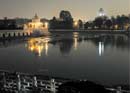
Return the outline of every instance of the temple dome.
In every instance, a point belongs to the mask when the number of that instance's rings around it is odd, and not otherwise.
[[[32,22],[40,22],[40,19],[36,13],[32,20]]]

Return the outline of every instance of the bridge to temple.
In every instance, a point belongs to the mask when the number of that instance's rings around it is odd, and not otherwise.
[[[0,31],[0,38],[4,39],[9,38],[23,37],[27,37],[31,36],[31,32],[30,31],[20,30],[2,30],[4,31]]]

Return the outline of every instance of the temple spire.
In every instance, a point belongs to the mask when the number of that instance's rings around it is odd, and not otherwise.
[[[37,14],[36,12],[34,18],[37,19],[39,18]]]

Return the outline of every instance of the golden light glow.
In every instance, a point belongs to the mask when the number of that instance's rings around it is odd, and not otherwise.
[[[77,50],[78,42],[78,38],[74,38],[74,49]]]
[[[74,49],[77,50],[78,44],[78,39],[79,33],[75,32],[73,34],[74,39],[73,37],[74,41]]]
[[[128,24],[127,23],[124,27],[126,31],[128,29],[130,25]]]
[[[39,30],[43,31],[47,31],[48,29],[48,22],[41,22],[41,20],[37,15],[37,13],[34,17],[33,19],[32,17],[32,22],[28,22],[27,24],[24,24],[24,30],[31,30],[29,31],[33,33],[33,31],[37,30],[41,31]]]
[[[78,21],[74,21],[73,25],[75,26],[73,27],[78,27]]]
[[[76,38],[80,35],[79,34],[78,32],[74,32],[73,35],[74,38]]]
[[[117,29],[118,29],[118,25],[115,25],[114,28]]]
[[[43,23],[39,22],[30,22],[29,24],[28,22],[27,28],[32,29],[42,29],[43,27]]]
[[[45,27],[47,30],[48,26],[48,22],[45,22]]]
[[[32,53],[33,51],[36,55],[41,56],[42,53],[45,49],[45,55],[48,55],[48,45],[49,39],[47,38],[42,39],[38,38],[34,38],[36,39],[31,39],[29,40],[27,46],[29,51],[30,50]]]

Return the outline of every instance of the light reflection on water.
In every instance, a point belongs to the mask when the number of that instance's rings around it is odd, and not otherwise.
[[[27,46],[28,50],[36,54],[36,55],[41,56],[41,55],[44,50],[45,52],[46,57],[48,54],[48,43],[50,40],[50,38],[32,38],[27,41]]]
[[[99,56],[101,56],[104,52],[104,42],[99,42]]]
[[[83,79],[87,79],[107,84],[118,84],[122,83],[124,84],[128,83],[129,79],[129,37],[126,35],[100,35],[94,34],[94,35],[82,33],[60,33],[62,34],[53,33],[52,36],[49,36],[37,38],[32,38],[25,40],[16,40],[6,41],[0,42],[0,69],[23,72],[32,73],[41,73],[45,75],[49,75],[61,77],[72,78]]]

